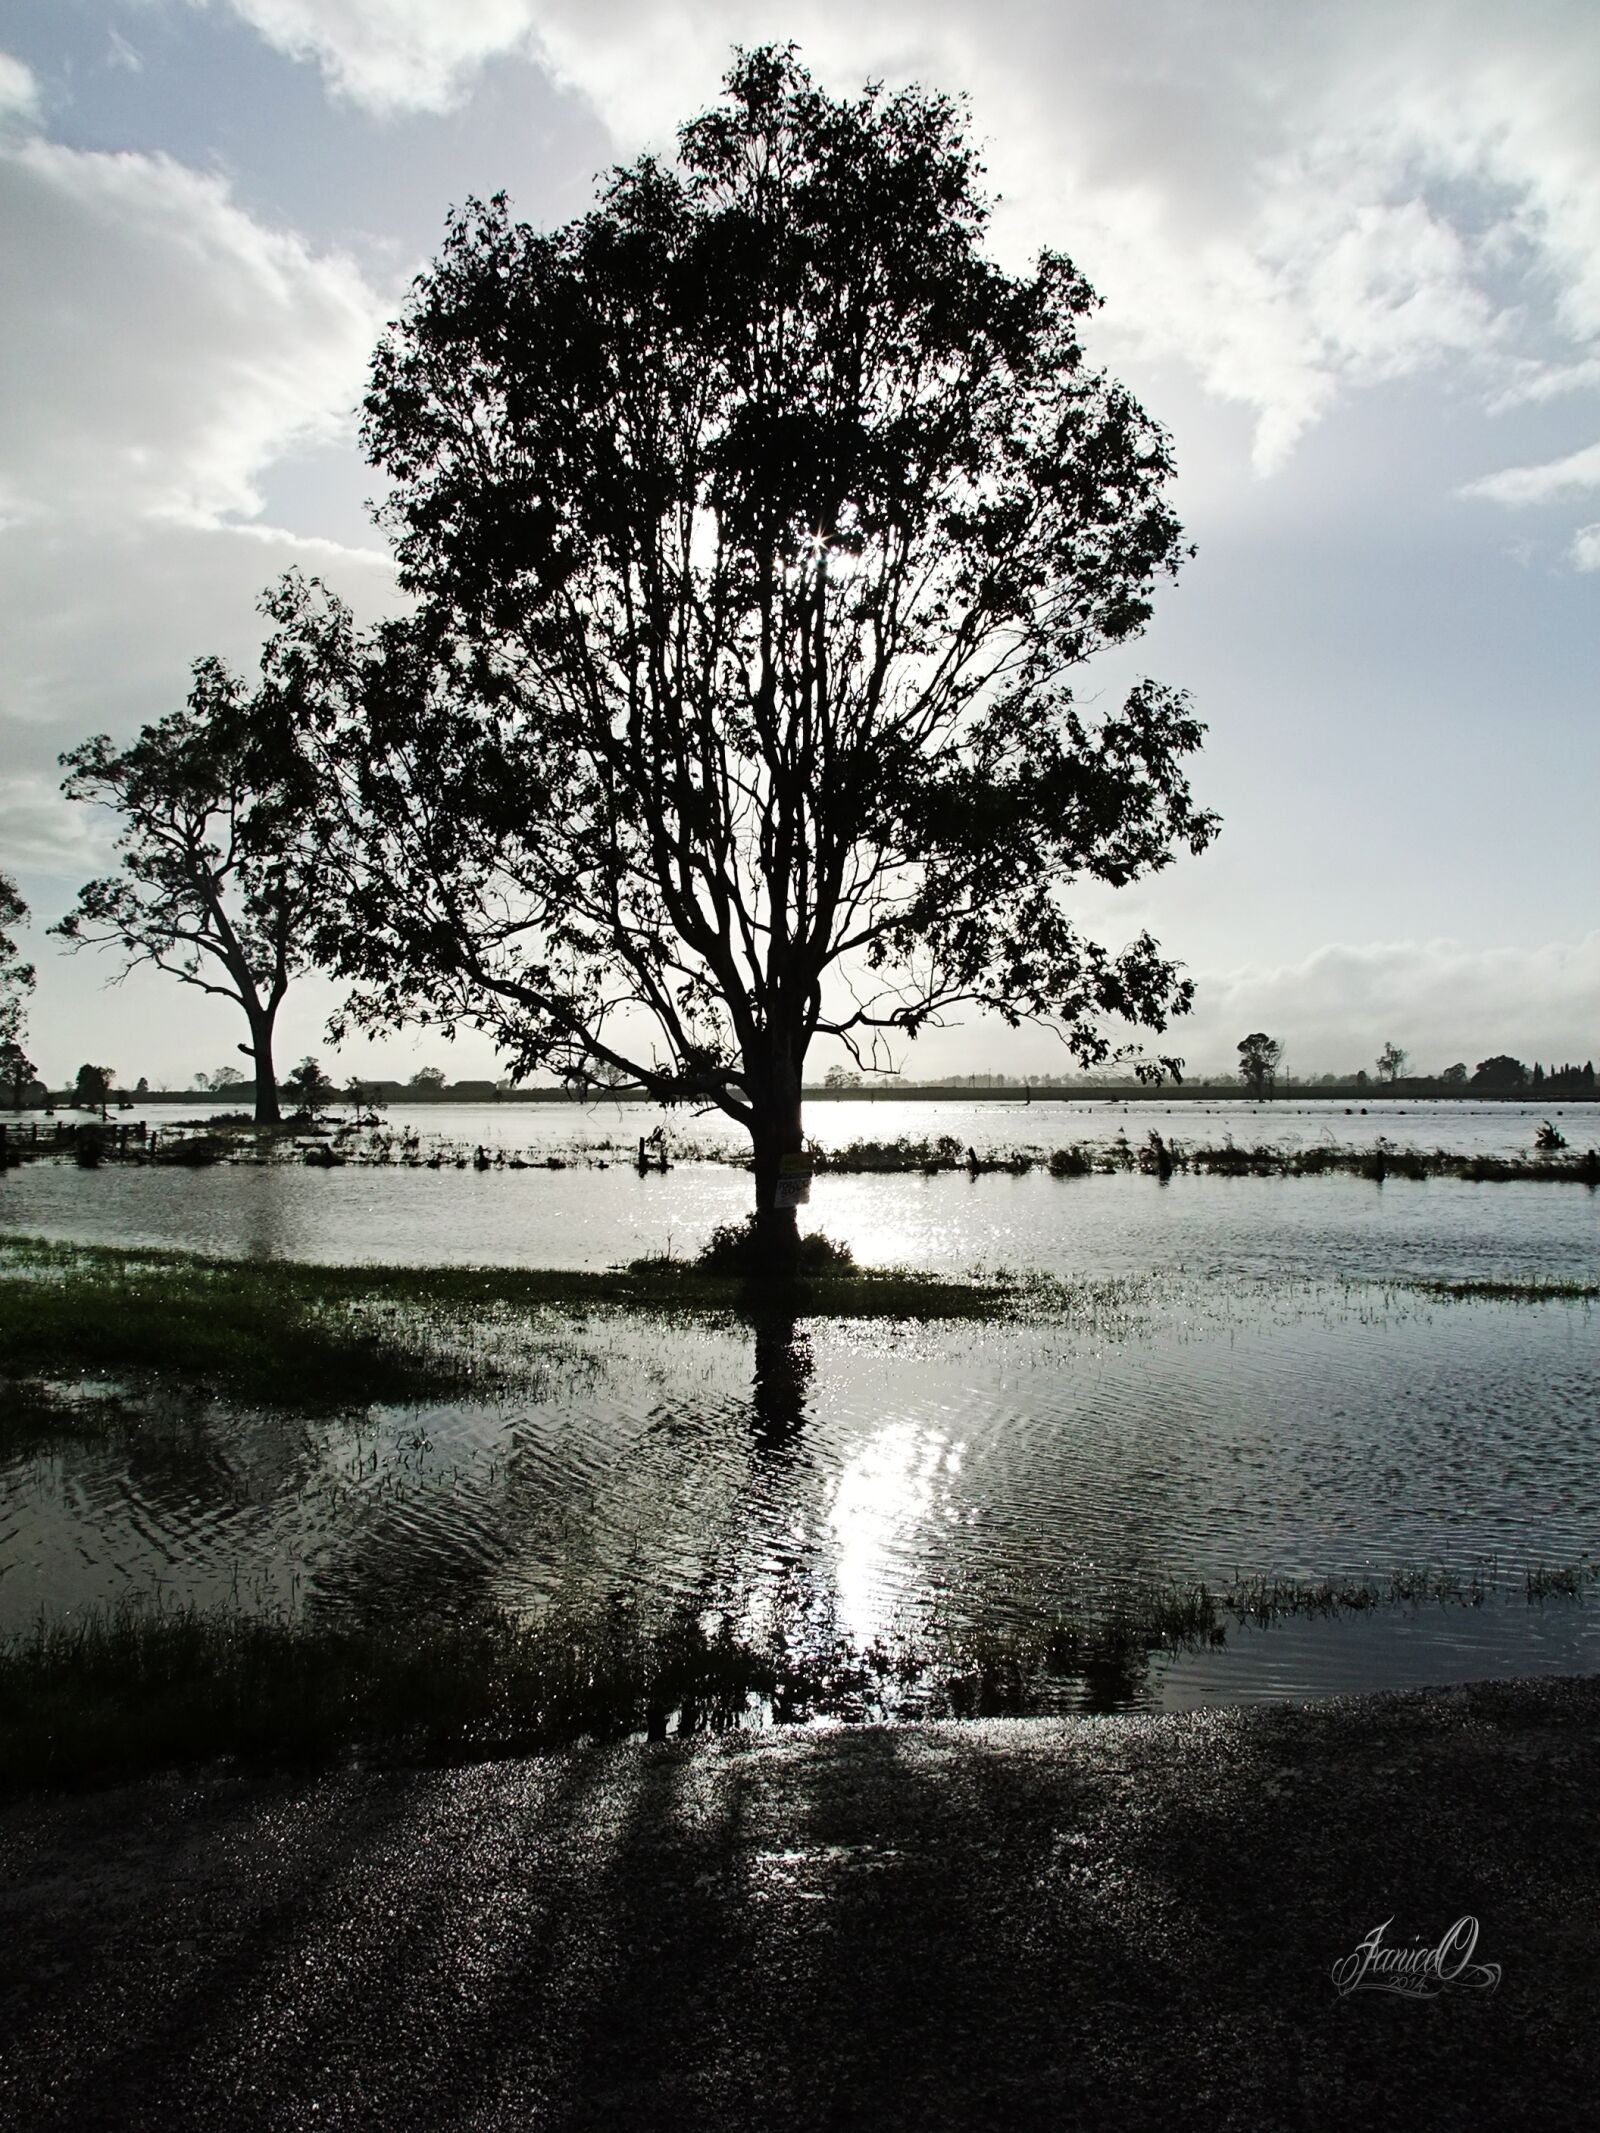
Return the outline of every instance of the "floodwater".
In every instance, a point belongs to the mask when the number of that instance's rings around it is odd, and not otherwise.
[[[674,1114],[666,1123],[673,1167],[641,1177],[631,1165],[638,1139],[661,1115],[640,1106],[508,1105],[393,1107],[387,1128],[448,1156],[441,1170],[233,1163],[176,1175],[160,1168],[31,1163],[0,1177],[0,1231],[236,1256],[322,1261],[480,1263],[598,1269],[651,1252],[693,1253],[717,1223],[737,1220],[750,1205],[750,1179],[730,1158],[741,1151],[732,1122]],[[911,1174],[819,1176],[801,1222],[850,1245],[861,1264],[914,1266],[945,1272],[1032,1268],[1075,1278],[1171,1269],[1307,1276],[1591,1279],[1600,1235],[1596,1195],[1576,1185],[1393,1181],[1175,1176],[1163,1186],[1136,1174],[1071,1178]],[[948,1134],[980,1155],[1111,1144],[1120,1132],[1136,1148],[1152,1128],[1184,1143],[1369,1146],[1381,1135],[1396,1145],[1487,1154],[1529,1153],[1542,1113],[1530,1107],[1415,1103],[1345,1117],[1345,1106],[981,1104],[840,1101],[813,1105],[807,1125],[819,1145]],[[566,1169],[471,1168],[477,1147],[560,1159]],[[1600,1138],[1600,1110],[1571,1107],[1562,1125],[1575,1151]]]
[[[1032,1325],[662,1324],[615,1315],[535,1318],[515,1393],[320,1421],[186,1404],[0,1464],[0,1630],[129,1595],[380,1616],[493,1603],[577,1618],[623,1599],[658,1619],[686,1611],[805,1656],[833,1647],[968,1651],[1048,1619],[1134,1624],[1151,1590],[1195,1582],[1419,1579],[1432,1597],[1351,1615],[1225,1621],[1221,1642],[1107,1632],[1116,1657],[1060,1684],[1065,1704],[1154,1708],[1600,1666],[1600,1597],[1528,1601],[1527,1573],[1600,1563],[1600,1315],[1588,1301],[1435,1297],[1417,1281],[1594,1281],[1600,1262],[1598,1195],[1578,1185],[1132,1175],[820,1177],[805,1217],[874,1263],[1050,1270],[1083,1285],[1064,1322]],[[0,1182],[0,1224],[19,1232],[298,1257],[604,1265],[668,1243],[685,1251],[748,1203],[749,1178],[725,1163],[694,1160],[642,1179],[625,1164],[642,1114],[505,1106],[417,1121],[475,1146],[498,1124],[574,1168],[509,1171],[223,1167],[198,1173],[31,1164]],[[1090,1127],[1084,1106],[818,1105],[818,1140],[955,1133],[980,1151],[1142,1136],[1159,1115],[1140,1106]],[[1183,1140],[1322,1138],[1524,1150],[1542,1113],[1440,1105],[1358,1120],[1274,1107],[1269,1137],[1244,1105],[1204,1122],[1186,1105],[1158,1128]],[[1564,1123],[1575,1148],[1589,1145],[1575,1109]]]

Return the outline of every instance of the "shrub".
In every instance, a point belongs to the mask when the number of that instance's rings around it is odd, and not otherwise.
[[[713,1275],[736,1276],[770,1273],[763,1240],[758,1240],[756,1218],[752,1214],[739,1223],[718,1226],[693,1263],[697,1271]],[[818,1231],[800,1237],[798,1257],[792,1270],[800,1276],[843,1275],[855,1272],[854,1256],[849,1247],[829,1239]]]
[[[1049,1156],[1047,1165],[1050,1175],[1056,1178],[1079,1177],[1091,1174],[1092,1164],[1090,1157],[1081,1147],[1075,1145],[1071,1147],[1058,1149]]]

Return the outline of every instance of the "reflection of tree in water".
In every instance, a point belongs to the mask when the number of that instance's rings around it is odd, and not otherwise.
[[[810,1341],[792,1314],[775,1314],[759,1317],[754,1324],[754,1372],[752,1386],[752,1429],[758,1449],[771,1454],[791,1452],[806,1419],[806,1401],[815,1365]]]
[[[942,1664],[928,1668],[927,1715],[964,1718],[1023,1717],[1074,1711],[1107,1714],[1143,1707],[1149,1704],[1152,1659],[1174,1646],[1166,1627],[1107,1617],[1059,1627],[1043,1637],[1023,1635],[998,1649],[980,1636],[965,1656],[957,1645]]]

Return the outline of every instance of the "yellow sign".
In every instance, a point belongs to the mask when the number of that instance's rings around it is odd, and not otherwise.
[[[813,1157],[808,1153],[785,1153],[780,1156],[780,1174],[787,1176],[809,1176],[814,1168]]]

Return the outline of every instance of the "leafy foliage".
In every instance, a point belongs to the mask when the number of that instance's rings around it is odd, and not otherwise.
[[[75,907],[53,930],[69,942],[117,949],[127,970],[147,963],[206,993],[235,1001],[247,1015],[252,1041],[239,1047],[256,1064],[257,1118],[277,1117],[271,1051],[274,1018],[290,983],[309,963],[308,927],[328,880],[311,770],[280,711],[271,675],[253,697],[219,659],[197,661],[187,707],[145,727],[126,749],[102,732],[63,756],[68,797],[105,806],[120,818],[119,871],[84,885]]]
[[[1238,1046],[1240,1061],[1240,1077],[1252,1095],[1260,1101],[1272,1092],[1283,1052],[1283,1044],[1262,1031],[1247,1036]]]
[[[1121,885],[1207,843],[1215,822],[1194,807],[1180,766],[1201,735],[1181,695],[1146,681],[1110,717],[1085,718],[1065,681],[1073,665],[1135,634],[1185,551],[1163,491],[1172,466],[1166,438],[1122,388],[1085,364],[1078,329],[1096,299],[1066,258],[1046,253],[1031,276],[1008,276],[981,249],[988,214],[958,108],[921,90],[830,102],[788,51],[741,55],[722,105],[682,129],[676,170],[649,158],[614,174],[595,212],[551,234],[514,222],[504,196],[465,207],[376,357],[364,434],[391,488],[400,567],[420,613],[366,640],[315,586],[280,588],[278,661],[295,668],[358,842],[348,902],[324,936],[373,1024],[424,1012],[488,1029],[516,1060],[584,1081],[605,1064],[662,1097],[706,1097],[754,1126],[774,1084],[790,1086],[812,1037],[915,1033],[963,1006],[1055,1025],[1088,1063],[1108,1057],[1105,1016],[1161,1028],[1191,994],[1146,935],[1114,954],[1072,925],[1065,894],[1083,879]]]
[[[29,910],[14,882],[0,873],[0,1046],[20,1052],[25,1032],[26,1000],[35,983],[34,967],[22,959],[12,929],[26,922]]]
[[[308,1056],[302,1059],[285,1081],[285,1090],[295,1100],[297,1107],[308,1115],[314,1116],[317,1110],[332,1100],[336,1089],[316,1058]]]
[[[1471,1077],[1470,1086],[1494,1093],[1507,1093],[1520,1090],[1527,1085],[1529,1078],[1528,1068],[1522,1061],[1510,1055],[1495,1055],[1488,1059],[1478,1062]]]

